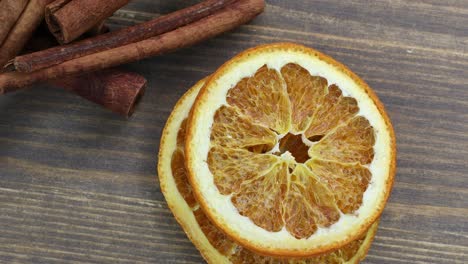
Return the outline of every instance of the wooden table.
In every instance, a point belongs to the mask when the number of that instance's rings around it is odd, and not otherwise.
[[[250,24],[199,45],[166,55],[126,65],[126,69],[141,73],[150,81],[147,93],[133,118],[125,120],[72,94],[43,85],[0,98],[0,263],[199,263],[203,261],[172,216],[159,189],[156,173],[156,158],[162,128],[175,102],[193,83],[212,72],[223,62],[242,50],[258,44],[279,41],[294,41],[313,47],[330,55],[347,65],[373,87],[385,105],[396,129],[398,148],[398,168],[394,190],[389,203],[383,214],[379,231],[365,263],[468,263],[468,0],[443,1],[435,0],[414,1],[362,0],[280,1],[269,1],[265,13]],[[137,0],[116,13],[108,22],[112,27],[133,24],[180,8],[197,1]]]

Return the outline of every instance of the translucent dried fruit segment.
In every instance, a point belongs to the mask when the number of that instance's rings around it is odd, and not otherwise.
[[[228,106],[223,106],[216,111],[211,134],[212,144],[215,145],[233,148],[247,148],[254,149],[259,146],[266,151],[272,148],[276,143],[276,134],[271,130],[263,126],[253,124],[251,120],[244,116],[241,116],[239,111],[237,108]]]
[[[227,195],[238,191],[242,183],[253,178],[264,175],[266,173],[278,162],[278,158],[273,155],[252,153],[246,150],[225,148],[225,147],[216,146],[211,148],[208,157],[208,165],[215,178],[213,180],[221,193]]]
[[[302,132],[309,127],[311,121],[324,99],[327,86],[327,81],[325,78],[317,76],[312,76],[305,68],[293,63],[289,63],[281,68],[281,73],[287,85],[287,89],[292,109],[292,126],[291,131],[295,133]]]
[[[347,121],[356,114],[359,110],[357,102],[353,97],[344,97],[340,88],[334,85],[329,86],[322,102],[312,120],[309,126],[305,132],[305,136],[308,138],[319,135],[324,136],[339,125]]]
[[[288,168],[286,163],[279,163],[266,173],[250,180],[243,181],[237,193],[233,194],[232,201],[235,206],[239,211],[240,214],[248,217],[257,225],[269,231],[280,231],[284,225],[282,214],[282,203],[285,194],[286,188]]]
[[[185,159],[184,150],[179,147],[174,152],[172,156],[171,163],[172,173],[178,189],[181,194],[187,203],[190,207],[194,207],[197,203],[193,194],[192,188],[188,181],[187,172],[185,165]]]
[[[185,143],[187,126],[187,118],[185,118],[182,122],[182,123],[177,133],[177,146],[183,148],[185,147]]]
[[[226,100],[232,106],[238,107],[243,114],[248,116],[258,124],[265,126],[281,134],[286,132],[290,129],[291,110],[285,83],[282,77],[276,70],[263,66],[251,77],[245,78],[238,82],[236,86],[229,90]]]
[[[325,137],[319,142],[310,148],[309,152],[309,156],[327,160],[332,160],[345,163],[359,162],[362,164],[368,164],[373,160],[374,154],[373,147],[375,143],[375,138],[374,131],[368,120],[364,117],[360,116],[356,116],[347,123],[337,128]]]
[[[313,234],[317,229],[317,227],[328,227],[337,221],[340,216],[331,192],[315,178],[310,170],[301,163],[294,170],[289,178],[287,191],[283,204],[286,229],[297,238],[306,238]]]
[[[218,252],[224,255],[230,255],[231,253],[237,245],[231,240],[220,230],[214,225],[210,222],[206,215],[201,209],[197,209],[193,213],[199,226],[210,243]]]
[[[177,132],[177,141],[176,139],[177,146],[171,157],[171,167],[174,179],[176,183],[178,189],[181,194],[190,207],[194,207],[197,203],[193,194],[192,188],[188,181],[187,172],[185,165],[185,153],[184,148],[186,136],[187,117],[182,122]]]
[[[363,195],[369,184],[371,177],[370,171],[365,167],[359,164],[345,164],[329,161],[315,160],[308,161],[307,164],[315,175],[330,189],[333,194],[339,208],[342,212],[347,214],[355,212],[362,205]]]

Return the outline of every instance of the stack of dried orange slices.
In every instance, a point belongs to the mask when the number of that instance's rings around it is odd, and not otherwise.
[[[252,48],[232,58],[209,77],[199,82],[180,99],[168,120],[161,139],[158,169],[161,188],[174,215],[194,244],[209,263],[359,263],[365,256],[377,229],[378,220],[391,190],[395,169],[395,139],[393,129],[381,103],[371,89],[349,69],[327,56],[304,46],[288,43],[277,43]]]

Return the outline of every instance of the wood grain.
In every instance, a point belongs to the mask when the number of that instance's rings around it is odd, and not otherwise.
[[[433,0],[403,1],[381,0],[314,0],[269,1],[265,12],[250,24],[199,45],[166,55],[126,65],[126,69],[141,73],[149,80],[147,92],[133,118],[127,121],[71,94],[46,86],[39,86],[0,98],[0,263],[201,263],[202,259],[173,218],[159,189],[155,170],[161,130],[175,102],[193,82],[209,74],[225,61],[242,50],[257,44],[279,41],[292,41],[306,44],[330,55],[349,66],[373,87],[385,105],[396,129],[398,150],[398,166],[395,187],[382,219],[377,236],[365,263],[467,263],[468,256],[468,2],[463,0],[441,1]],[[146,20],[197,2],[193,1],[135,0],[108,20],[112,27],[119,27]]]

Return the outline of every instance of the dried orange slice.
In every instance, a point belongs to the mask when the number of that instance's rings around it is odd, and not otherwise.
[[[229,237],[248,249],[265,255],[288,257],[306,257],[336,249],[360,237],[381,214],[392,187],[395,169],[395,139],[393,129],[381,103],[366,83],[344,66],[331,58],[307,47],[289,43],[279,43],[260,46],[243,52],[224,64],[211,76],[198,95],[187,123],[186,164],[193,193],[208,218]]]
[[[204,80],[199,82],[193,87],[179,100],[170,116],[164,129],[161,141],[158,166],[158,171],[161,188],[169,206],[178,221],[194,244],[208,262],[217,264],[228,263],[262,263],[307,264],[322,263],[357,263],[365,257],[377,228],[377,222],[360,238],[332,252],[305,259],[292,259],[267,257],[259,255],[239,245],[229,238],[210,222],[194,197],[188,180],[184,162],[184,149],[186,129],[186,121],[195,98],[203,84]]]

